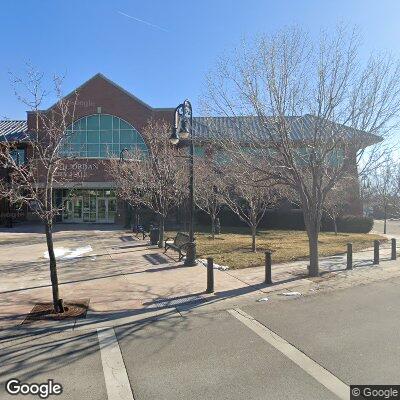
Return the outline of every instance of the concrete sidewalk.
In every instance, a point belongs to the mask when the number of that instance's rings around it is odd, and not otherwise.
[[[60,231],[55,234],[55,247],[64,251],[58,262],[61,297],[68,301],[74,299],[90,299],[90,309],[86,319],[67,322],[66,326],[77,329],[85,329],[93,327],[118,325],[119,323],[175,313],[196,313],[208,310],[220,310],[254,302],[266,296],[270,299],[283,298],[282,293],[290,291],[308,295],[327,290],[355,285],[400,276],[400,261],[383,261],[379,267],[372,264],[373,254],[372,249],[354,254],[354,270],[346,271],[346,254],[321,259],[321,276],[317,278],[307,278],[307,261],[302,261],[273,265],[273,285],[264,285],[264,267],[225,271],[215,270],[215,294],[205,294],[206,284],[206,269],[202,264],[192,267],[185,267],[174,258],[174,252],[165,254],[159,249],[133,237],[131,233],[124,230],[110,230],[102,229],[89,231],[75,229],[71,232]],[[43,257],[46,250],[44,242],[38,242],[34,240],[16,241],[12,247],[6,245],[0,246],[0,328],[12,327],[22,322],[35,303],[51,300],[51,288],[49,282],[48,261]],[[382,259],[387,259],[391,256],[389,247],[385,245],[381,252]],[[85,249],[85,254],[75,257],[69,255],[76,253],[78,249]]]

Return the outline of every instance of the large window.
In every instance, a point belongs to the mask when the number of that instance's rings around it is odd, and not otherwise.
[[[97,114],[81,118],[73,123],[67,130],[65,139],[61,149],[61,153],[66,156],[72,157],[91,158],[102,158],[119,157],[121,151],[126,148],[131,152],[138,151],[147,151],[146,145],[140,133],[131,125],[125,121],[115,116],[104,114]]]
[[[17,149],[12,149],[10,152],[10,154],[13,159],[17,165],[24,165],[26,160],[25,159],[25,149],[19,148]]]

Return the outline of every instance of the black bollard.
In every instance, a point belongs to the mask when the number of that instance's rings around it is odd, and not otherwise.
[[[207,260],[207,288],[206,293],[213,293],[214,291],[214,272],[213,259],[212,257],[208,257]]]
[[[352,270],[353,268],[353,252],[352,243],[348,243],[347,246],[347,268],[348,270]]]
[[[272,284],[272,255],[271,251],[266,251],[265,254],[265,283],[268,284]]]
[[[397,255],[396,240],[397,239],[393,238],[391,240],[391,260],[395,260],[397,259]]]
[[[380,243],[379,240],[374,240],[374,264],[379,264],[379,247]]]

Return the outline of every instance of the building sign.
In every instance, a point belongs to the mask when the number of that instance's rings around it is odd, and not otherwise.
[[[75,162],[65,163],[60,165],[58,169],[55,177],[58,179],[74,180],[75,179],[80,180],[89,178],[94,175],[95,175],[99,168],[99,163],[90,163],[86,161],[77,161]]]

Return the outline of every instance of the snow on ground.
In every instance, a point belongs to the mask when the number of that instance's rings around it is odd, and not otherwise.
[[[214,267],[212,268],[217,269],[223,271],[229,270],[229,267],[227,266],[223,266],[218,264],[214,262]],[[200,259],[196,260],[198,261],[205,266],[207,266],[207,260],[205,259]]]
[[[86,246],[80,247],[73,249],[61,247],[59,248],[54,248],[54,251],[56,258],[63,259],[72,259],[80,257],[85,254],[92,251],[92,247],[90,245]],[[43,256],[48,259],[49,257],[48,251],[44,252]]]
[[[301,293],[299,292],[282,292],[284,293],[279,293],[279,295],[286,296],[301,296]]]
[[[267,302],[269,299],[266,297],[262,298],[261,298],[256,301],[258,302]]]

